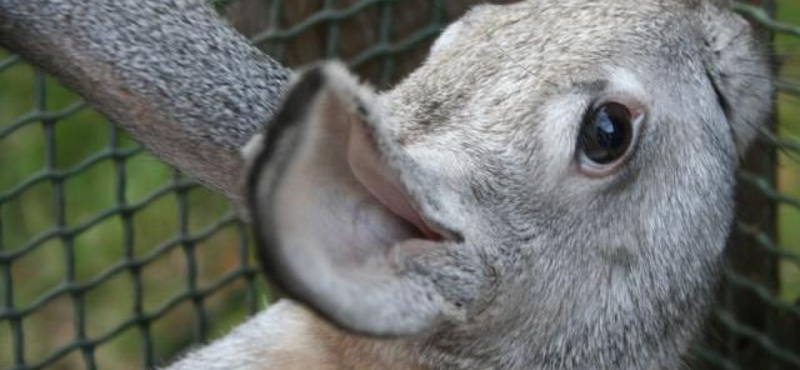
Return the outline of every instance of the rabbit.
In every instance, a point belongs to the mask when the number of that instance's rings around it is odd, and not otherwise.
[[[718,3],[690,1],[614,1],[564,0],[477,7],[443,33],[424,64],[393,90],[378,94],[361,84],[342,66],[331,62],[310,68],[295,79],[273,121],[245,150],[249,165],[245,192],[265,271],[294,301],[304,303],[311,311],[286,303],[256,320],[258,329],[291,321],[313,323],[276,329],[290,332],[263,336],[242,327],[238,333],[264,352],[261,369],[271,369],[271,358],[279,359],[274,368],[521,369],[679,369],[709,307],[733,213],[733,195],[738,159],[769,112],[772,85],[753,76],[769,75],[767,63],[746,22]],[[280,337],[303,338],[299,348],[284,348]]]
[[[253,227],[259,260],[270,280],[287,296],[210,345],[197,349],[165,370],[270,369],[540,369],[680,369],[710,308],[723,261],[722,254],[734,216],[734,190],[739,159],[771,112],[773,91],[768,60],[751,27],[722,0],[526,0],[510,5],[478,5],[440,34],[424,63],[394,88],[377,93],[337,62],[325,62],[296,71],[281,71],[280,99],[262,133],[252,128],[235,132],[244,156],[240,197]],[[218,168],[190,166],[178,147],[157,152],[231,192],[231,181],[214,181]],[[144,142],[153,141],[145,126],[125,120]],[[220,122],[213,134],[227,136],[237,122]]]

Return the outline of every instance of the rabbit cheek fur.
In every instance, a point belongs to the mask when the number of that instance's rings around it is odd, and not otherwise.
[[[738,157],[755,136],[755,126],[768,116],[773,87],[762,77],[770,74],[747,24],[718,2],[684,1],[608,1],[564,0],[477,7],[446,31],[423,66],[394,89],[378,96],[359,86],[338,66],[322,66],[299,77],[298,87],[313,73],[332,89],[328,92],[363,112],[357,120],[366,126],[386,166],[390,167],[426,221],[449,232],[439,248],[406,256],[414,268],[405,268],[396,299],[384,296],[387,311],[395,310],[408,326],[387,325],[386,318],[343,298],[316,298],[307,286],[295,289],[296,297],[341,327],[365,334],[406,337],[420,365],[436,368],[647,369],[678,367],[706,314],[722,261],[722,253],[733,218],[733,198]],[[587,111],[603,100],[635,102],[644,112],[632,155],[614,172],[605,176],[585,176],[576,165],[578,133]],[[254,207],[270,207],[256,190]],[[419,313],[407,307],[419,298]],[[302,281],[302,271],[289,274]]]
[[[737,152],[753,138],[752,126],[763,121],[770,107],[771,85],[755,76],[769,76],[764,64],[746,61],[759,58],[761,51],[751,43],[746,26],[733,15],[713,13],[715,5],[672,2],[609,2],[561,1],[557,7],[543,1],[512,5],[516,10],[489,6],[476,9],[457,25],[459,36],[438,47],[425,66],[381,100],[397,117],[390,123],[402,127],[407,150],[437,167],[431,184],[450,184],[446,189],[459,191],[449,203],[459,205],[452,215],[469,215],[467,240],[476,240],[498,280],[490,294],[493,303],[463,326],[435,338],[434,344],[468,358],[496,358],[498,367],[531,363],[544,368],[650,368],[654,364],[673,369],[692,341],[710,303],[732,217]],[[618,173],[602,179],[588,179],[574,169],[576,141],[582,115],[595,100],[633,98],[644,105],[646,113],[634,154]],[[727,96],[716,97],[713,84],[739,87],[725,90]],[[731,99],[742,103],[733,108],[715,103]],[[599,13],[616,14],[614,23]]]

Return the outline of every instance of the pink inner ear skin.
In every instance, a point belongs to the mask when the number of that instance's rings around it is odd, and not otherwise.
[[[348,162],[354,176],[370,193],[393,213],[416,226],[425,239],[439,241],[443,239],[441,235],[428,226],[409,200],[408,194],[398,185],[397,181],[386,164],[381,161],[382,157],[373,141],[369,138],[360,122],[356,121],[351,123],[348,147]]]

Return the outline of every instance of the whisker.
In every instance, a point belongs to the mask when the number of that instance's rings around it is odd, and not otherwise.
[[[501,45],[497,43],[492,42],[491,45],[494,49],[506,59],[510,61],[516,67],[520,69],[530,77],[532,78],[536,76],[534,73],[525,66],[517,62],[512,58],[510,53]],[[483,33],[487,41],[492,41],[494,32],[504,27],[506,27],[510,24],[515,23],[519,21],[519,18],[502,24],[495,27],[491,29],[486,30],[485,29]],[[549,80],[541,80],[540,82],[553,85],[557,85],[555,83]],[[469,20],[463,21],[468,24]]]

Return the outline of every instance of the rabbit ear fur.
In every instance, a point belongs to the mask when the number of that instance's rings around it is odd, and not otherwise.
[[[251,162],[247,187],[248,203],[264,270],[287,293],[344,328],[368,334],[384,336],[417,334],[434,328],[443,321],[460,319],[464,308],[446,298],[437,287],[436,274],[447,270],[447,262],[434,256],[443,243],[422,239],[409,223],[400,219],[372,197],[354,173],[354,161],[383,162],[380,152],[362,151],[359,158],[352,158],[352,147],[365,136],[361,130],[372,132],[379,109],[371,91],[361,85],[339,64],[324,64],[300,74],[261,144],[250,144]],[[406,253],[413,253],[416,258],[405,258]]]
[[[755,42],[758,38],[747,20],[731,11],[722,12],[712,9],[704,11],[705,17],[703,27],[704,35],[710,48],[710,53],[706,67],[709,78],[719,98],[719,103],[725,114],[734,136],[739,154],[743,154],[758,135],[764,123],[773,110],[772,106],[763,102],[773,100],[763,98],[774,96],[774,88],[772,84],[773,74],[769,68],[770,64],[766,47]],[[705,6],[730,8],[730,1],[712,1]]]

